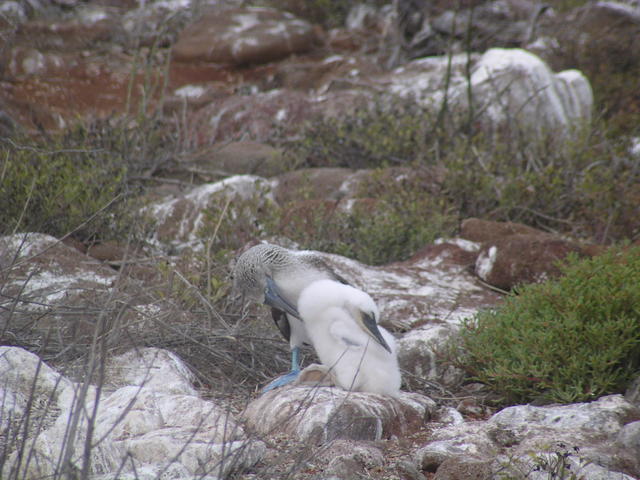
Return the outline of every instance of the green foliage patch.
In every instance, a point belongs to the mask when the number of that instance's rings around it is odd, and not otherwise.
[[[165,156],[157,154],[166,143],[164,135],[153,122],[143,125],[128,125],[123,118],[112,122],[107,120],[77,126],[55,136],[2,138],[0,157],[0,217],[1,233],[6,234],[18,231],[37,231],[59,237],[69,234],[80,241],[90,243],[122,238],[134,230],[144,230],[145,221],[136,212],[132,200],[140,191],[140,179],[144,172],[153,171]]]
[[[522,287],[518,296],[509,297],[504,305],[495,310],[483,312],[467,322],[461,332],[461,348],[456,363],[475,379],[485,384],[508,404],[524,403],[536,400],[568,403],[593,399],[605,394],[620,392],[640,368],[640,247],[627,250],[612,249],[600,256],[585,260],[570,258],[560,279]]]

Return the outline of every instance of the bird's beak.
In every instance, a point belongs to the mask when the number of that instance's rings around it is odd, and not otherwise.
[[[300,315],[295,307],[286,299],[277,285],[270,276],[266,276],[266,285],[264,293],[265,297],[264,303],[272,307],[283,311],[301,320]]]
[[[392,353],[391,349],[388,344],[385,340],[380,331],[373,315],[360,311],[360,314],[356,316],[357,319],[364,331],[368,334],[377,342],[390,353]]]

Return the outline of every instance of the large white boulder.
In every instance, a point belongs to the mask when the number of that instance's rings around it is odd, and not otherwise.
[[[262,442],[250,440],[227,408],[199,397],[192,385],[192,374],[175,355],[165,350],[149,348],[115,357],[105,363],[104,382],[97,385],[73,382],[41,362],[36,355],[16,347],[0,347],[0,392],[2,396],[2,443],[0,449],[6,457],[1,476],[29,479],[52,477],[63,472],[85,472],[111,478],[141,474],[140,478],[224,478],[232,472],[255,464],[264,454],[265,446]]]

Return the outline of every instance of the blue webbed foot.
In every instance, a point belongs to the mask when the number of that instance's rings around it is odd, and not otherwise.
[[[268,384],[262,389],[262,393],[265,393],[271,390],[288,384],[296,380],[300,374],[300,370],[293,370],[287,374],[281,376],[272,381]]]

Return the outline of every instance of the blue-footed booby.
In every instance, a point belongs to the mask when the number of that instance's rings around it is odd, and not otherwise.
[[[302,345],[312,343],[297,310],[298,299],[302,290],[315,281],[325,279],[346,283],[347,282],[331,269],[315,251],[295,251],[271,244],[259,244],[244,252],[238,259],[234,269],[234,287],[250,300],[272,306],[272,316],[281,333],[290,343],[292,353],[290,373],[276,379],[265,387],[265,391],[284,385],[296,379],[300,371],[299,364],[299,350]]]
[[[394,396],[398,396],[401,383],[394,338],[388,331],[378,325],[379,311],[374,301],[368,294],[354,287],[331,280],[320,280],[312,283],[301,292],[298,304],[298,310],[321,363],[329,369],[336,384],[347,390],[375,393]]]

